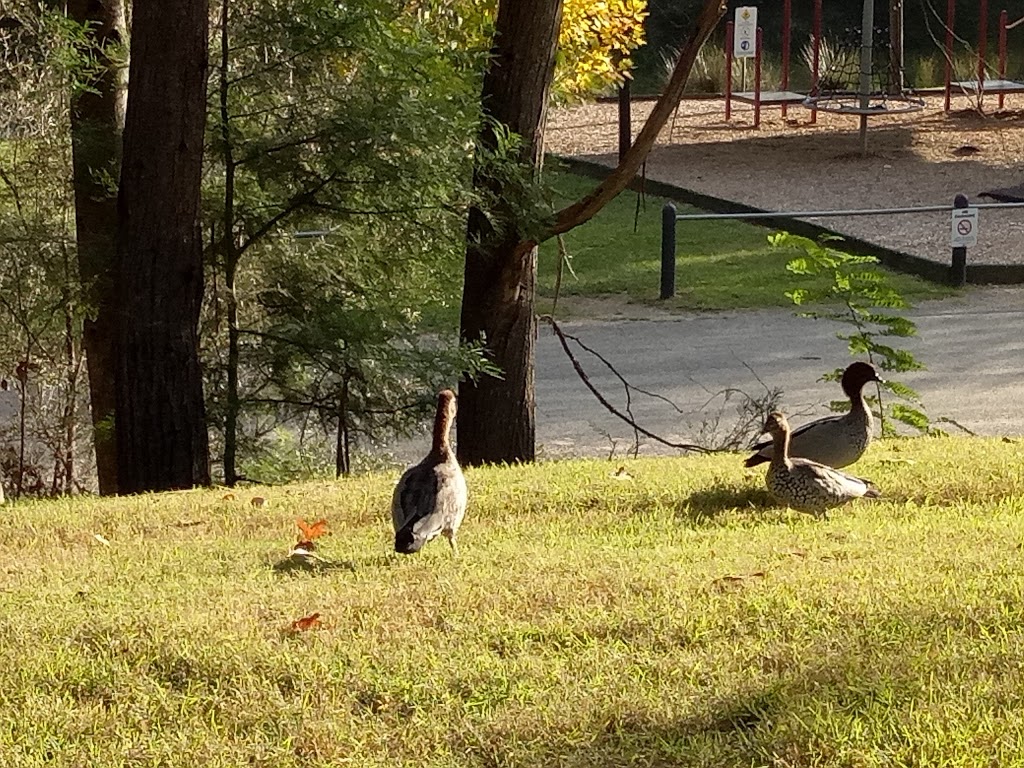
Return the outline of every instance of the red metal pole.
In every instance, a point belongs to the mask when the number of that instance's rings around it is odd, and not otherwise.
[[[1008,14],[1007,10],[1002,10],[1000,14],[998,43],[999,53],[999,66],[998,75],[1000,80],[1006,80],[1007,56],[1007,34]],[[1001,111],[1004,107],[1005,94],[1000,92],[998,99],[998,107]]]
[[[988,0],[979,0],[979,20],[978,57],[977,74],[979,99],[983,92],[985,78],[987,43]]]
[[[822,0],[814,0],[812,35],[812,78],[811,95],[817,97],[819,88],[820,50],[820,46],[822,31]],[[812,109],[810,123],[816,123],[817,109]]]
[[[953,28],[955,17],[955,0],[947,0],[946,33],[944,51],[945,63],[944,74],[944,112],[950,112],[951,92],[952,64]]]
[[[732,74],[734,35],[734,21],[728,21],[726,27],[725,75],[725,120],[729,121],[731,118]]]
[[[791,5],[792,0],[784,0],[783,9],[782,50],[781,91],[788,91],[789,82],[790,58],[791,48],[791,14],[792,10]],[[787,115],[787,105],[784,99],[781,105],[781,114],[784,119]]]
[[[762,30],[759,26],[756,31],[755,56],[754,99],[754,127],[758,128],[760,123],[761,101],[762,52]]]

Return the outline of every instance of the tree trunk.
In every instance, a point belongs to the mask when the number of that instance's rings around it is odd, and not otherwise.
[[[238,422],[241,408],[238,377],[240,356],[237,289],[236,284],[239,255],[235,234],[235,189],[236,165],[230,133],[229,90],[229,32],[230,0],[222,0],[221,10],[220,63],[218,76],[219,80],[219,108],[225,184],[222,216],[223,220],[223,248],[227,320],[228,329],[227,388],[225,402],[223,467],[225,485],[233,487],[238,483],[237,462]]]
[[[71,119],[78,269],[89,311],[84,321],[82,341],[87,359],[94,447],[100,494],[117,494],[118,488],[114,417],[116,402],[115,377],[115,347],[117,320],[112,272],[116,261],[117,214],[117,193],[108,180],[118,178],[124,113],[125,82],[123,69],[107,55],[111,46],[122,41],[125,28],[124,6],[121,0],[68,0],[67,16],[85,26],[99,51],[99,73],[88,88],[75,88],[71,101]]]
[[[482,163],[477,162],[473,186],[498,200],[493,222],[478,207],[470,210],[460,334],[465,341],[485,341],[488,358],[502,370],[502,378],[487,376],[460,384],[459,417],[457,421],[458,457],[463,464],[532,461],[535,454],[534,371],[536,248],[533,243],[523,245],[514,203],[517,196]],[[539,168],[543,150],[542,134],[562,12],[562,0],[502,0],[499,4],[491,62],[483,83],[482,100],[484,116],[508,128],[523,139],[519,161],[533,169]],[[480,138],[481,147],[494,150],[497,141],[489,121],[485,121]]]
[[[206,109],[207,41],[207,0],[136,0],[133,9],[130,80],[118,207],[119,302],[116,427],[119,483],[121,493],[175,489],[209,484],[209,448],[198,351],[198,321],[203,291],[203,268],[199,210],[202,157]]]

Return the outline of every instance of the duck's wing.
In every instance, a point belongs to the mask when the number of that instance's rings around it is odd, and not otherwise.
[[[806,453],[814,454],[814,445],[830,442],[831,437],[841,426],[847,414],[838,414],[831,416],[823,417],[804,424],[790,433],[790,453],[795,455]],[[751,467],[771,460],[774,452],[771,439],[754,444],[751,448],[754,452],[745,462],[745,466]]]
[[[837,501],[863,497],[879,497],[880,493],[870,480],[864,479],[812,461],[798,458],[792,460],[794,474],[799,474],[812,484],[824,495]]]
[[[402,476],[395,488],[392,501],[392,515],[394,529],[396,533],[407,526],[419,522],[434,512],[438,486],[438,478],[434,466],[422,463],[408,469]]]

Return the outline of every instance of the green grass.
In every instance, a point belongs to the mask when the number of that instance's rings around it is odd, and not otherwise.
[[[442,540],[407,559],[390,555],[389,497],[395,474],[226,494],[222,491],[24,503],[4,508],[0,531],[0,764],[7,766],[274,766],[554,767],[1020,765],[1024,735],[1024,488],[1021,443],[974,437],[877,442],[856,470],[876,480],[887,498],[853,505],[822,522],[772,506],[762,489],[762,472],[743,469],[737,456],[627,461],[628,479],[611,476],[620,463],[581,461],[467,471],[472,501],[454,561]],[[297,517],[328,517],[333,531],[320,550],[338,566],[314,572],[284,568]],[[285,631],[293,619],[320,611],[322,627],[293,635]],[[248,502],[257,492],[268,500],[259,509]]]
[[[659,302],[660,268],[660,220],[665,199],[649,195],[642,204],[636,228],[637,193],[623,192],[588,223],[566,234],[565,239],[575,277],[564,271],[558,303],[571,315],[586,312],[572,298],[615,295],[629,302],[680,310],[721,310],[792,306],[784,292],[806,283],[786,271],[786,262],[795,255],[792,251],[773,250],[766,241],[770,230],[735,221],[721,220],[677,223],[676,298]],[[955,295],[953,289],[908,275],[888,271],[891,284],[910,302]],[[557,242],[544,242],[539,256],[538,283],[541,311],[548,311],[554,292],[558,261]],[[556,171],[549,174],[559,204],[574,200],[592,189],[596,180]],[[680,212],[693,209],[680,205]]]

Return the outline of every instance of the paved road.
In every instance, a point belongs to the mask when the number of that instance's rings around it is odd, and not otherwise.
[[[758,380],[783,391],[783,407],[797,421],[827,413],[826,402],[842,397],[837,384],[816,382],[824,371],[847,364],[851,358],[834,334],[846,325],[795,317],[791,310],[780,310],[670,315],[652,311],[645,319],[567,322],[562,327],[605,356],[633,385],[667,397],[688,413],[683,416],[666,403],[642,395],[632,403],[637,421],[657,434],[674,441],[697,441],[702,424],[721,412],[723,424],[735,421],[735,407],[718,399],[702,409],[713,393],[731,386],[755,395],[764,391]],[[1024,435],[1024,288],[976,288],[965,297],[924,302],[909,312],[920,330],[917,338],[895,340],[895,346],[909,349],[929,370],[898,375],[899,380],[917,389],[931,418],[946,416],[981,434]],[[615,440],[620,452],[632,445],[632,429],[609,413],[582,384],[549,327],[542,325],[537,347],[538,446],[543,456],[607,455]],[[595,359],[574,349],[595,385],[620,409],[626,405],[621,383]],[[641,441],[641,456],[676,452],[646,438]]]

